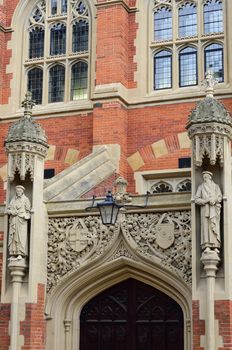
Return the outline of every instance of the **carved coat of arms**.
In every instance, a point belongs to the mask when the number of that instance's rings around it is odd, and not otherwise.
[[[69,228],[68,237],[68,241],[72,249],[76,251],[76,252],[80,252],[84,250],[87,247],[88,243],[88,230],[83,220],[79,219],[77,222],[70,227]]]
[[[156,227],[156,242],[160,248],[164,249],[168,249],[174,242],[175,238],[174,233],[174,226],[173,224],[169,224],[163,223],[165,224],[157,224]]]

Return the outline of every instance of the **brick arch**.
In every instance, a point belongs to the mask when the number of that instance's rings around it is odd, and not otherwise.
[[[161,139],[151,144],[144,146],[128,157],[127,161],[132,170],[135,171],[143,169],[143,170],[152,165],[157,160],[160,164],[160,160],[163,158],[167,168],[167,159],[171,156],[177,158],[181,156],[185,156],[189,155],[191,145],[188,137],[187,132],[181,132],[183,133],[173,134],[167,138]]]

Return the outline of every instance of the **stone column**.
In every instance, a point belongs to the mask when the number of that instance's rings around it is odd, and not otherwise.
[[[203,252],[201,259],[202,263],[203,263],[206,276],[206,291],[205,295],[206,299],[206,350],[216,350],[215,337],[215,319],[214,310],[215,288],[215,282],[216,274],[220,260],[217,253],[214,251],[209,251],[207,252]]]
[[[18,350],[19,346],[18,342],[19,338],[19,321],[18,317],[19,313],[20,295],[21,286],[26,272],[27,267],[23,258],[22,260],[18,261],[11,261],[8,266],[10,271],[12,288],[11,314],[10,337],[10,350]]]

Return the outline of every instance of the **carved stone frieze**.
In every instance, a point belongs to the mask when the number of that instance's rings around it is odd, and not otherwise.
[[[102,225],[99,217],[90,216],[83,218],[72,217],[66,218],[53,218],[49,219],[48,251],[48,281],[47,285],[48,291],[58,283],[63,276],[79,268],[85,264],[86,260],[90,261],[103,254],[117,238],[119,231],[119,226],[109,227]]]
[[[132,260],[139,259],[139,255],[144,258],[148,259],[150,263],[154,262],[154,259],[164,267],[176,274],[188,283],[191,283],[191,242],[190,219],[190,211],[175,211],[175,212],[144,214],[128,214],[122,217],[121,226],[109,227],[102,225],[99,217],[91,216],[81,218],[75,217],[61,218],[49,218],[48,247],[48,276],[47,287],[49,292],[66,276],[81,268],[101,256],[103,262],[109,262],[124,257]],[[123,235],[127,243],[123,243],[123,239],[119,237],[120,227]],[[113,253],[109,254],[111,248]]]
[[[122,230],[125,237],[129,244],[140,254],[151,260],[155,258],[160,259],[160,264],[171,270],[183,278],[187,283],[191,283],[191,231],[190,227],[191,217],[190,211],[178,211],[174,212],[149,214],[130,214],[126,215],[125,219],[122,223]]]

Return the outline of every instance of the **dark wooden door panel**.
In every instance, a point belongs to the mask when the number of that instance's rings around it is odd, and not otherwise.
[[[133,279],[129,279],[115,286],[112,287],[93,298],[82,310],[80,321],[81,326],[80,339],[80,350],[183,350],[183,317],[181,308],[175,301],[163,293],[151,287]]]

